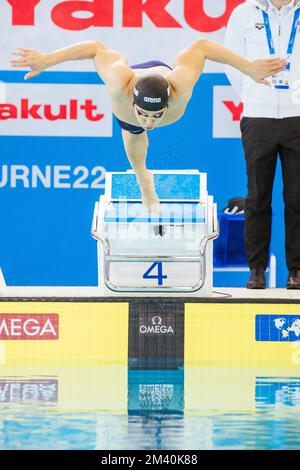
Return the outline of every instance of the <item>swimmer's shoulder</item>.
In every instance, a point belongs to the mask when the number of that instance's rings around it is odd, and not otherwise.
[[[169,101],[172,102],[182,103],[183,104],[188,102],[192,95],[192,90],[189,88],[185,87],[183,83],[181,84],[178,80],[174,80],[171,71],[170,74],[166,76],[170,86],[170,94]]]

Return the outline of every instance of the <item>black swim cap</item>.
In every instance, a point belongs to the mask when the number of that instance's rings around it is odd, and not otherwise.
[[[162,76],[158,74],[152,74],[141,77],[138,81],[134,89],[134,103],[141,108],[150,111],[155,111],[160,110],[166,107],[168,103],[169,91],[169,85],[167,80]]]

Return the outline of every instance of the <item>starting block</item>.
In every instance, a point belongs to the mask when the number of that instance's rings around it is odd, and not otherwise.
[[[210,296],[212,291],[213,255],[213,241],[218,235],[217,208],[212,196],[207,195],[206,182],[206,175],[197,170],[181,171],[153,171],[156,191],[161,203],[161,211],[159,216],[150,215],[142,203],[140,191],[134,174],[131,170],[123,173],[106,173],[105,192],[95,205],[91,234],[97,240],[98,262],[98,284],[103,296],[121,295],[148,296]]]

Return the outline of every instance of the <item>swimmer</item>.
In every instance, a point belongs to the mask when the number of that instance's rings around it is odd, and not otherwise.
[[[46,69],[66,61],[89,59],[93,60],[97,71],[100,77],[106,85],[112,101],[112,108],[121,128],[125,151],[135,174],[140,188],[143,202],[149,212],[156,215],[159,213],[159,201],[155,189],[153,175],[147,168],[146,161],[148,146],[148,131],[174,123],[182,117],[193,92],[194,87],[202,72],[206,59],[233,66],[259,83],[269,85],[267,78],[285,69],[286,62],[279,58],[250,61],[234,53],[211,40],[199,39],[178,54],[172,67],[160,61],[156,60],[129,66],[125,57],[120,53],[97,41],[85,41],[48,53],[42,53],[28,48],[18,47],[16,52],[11,53],[18,57],[10,62],[13,67],[30,68],[30,72],[25,75],[26,80],[36,76]]]

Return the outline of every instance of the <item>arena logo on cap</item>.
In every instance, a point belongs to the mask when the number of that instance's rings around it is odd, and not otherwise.
[[[0,314],[0,340],[58,340],[59,336],[59,314]]]
[[[144,97],[144,101],[146,102],[155,103],[160,103],[162,101],[161,98],[156,98]]]

